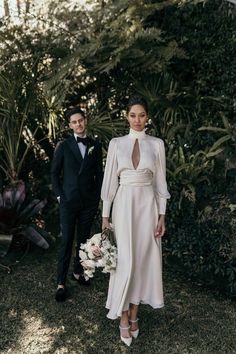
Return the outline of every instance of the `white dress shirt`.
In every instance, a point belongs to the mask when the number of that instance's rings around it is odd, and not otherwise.
[[[82,156],[82,158],[84,158],[86,150],[86,146],[81,142],[79,142],[78,145],[79,148]],[[77,140],[77,137],[80,137],[76,134],[74,134],[75,139]],[[85,135],[81,138],[86,138],[86,135]]]

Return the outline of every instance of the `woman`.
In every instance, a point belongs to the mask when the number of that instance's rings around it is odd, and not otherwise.
[[[102,228],[110,227],[109,220],[110,210],[113,202],[112,221],[117,242],[118,258],[116,271],[111,275],[106,306],[109,310],[107,317],[113,320],[120,316],[120,331],[121,339],[126,345],[130,346],[132,339],[137,337],[139,332],[138,323],[138,307],[140,303],[150,304],[154,308],[160,308],[164,306],[163,301],[161,247],[161,238],[165,232],[165,219],[166,199],[170,198],[167,188],[166,180],[164,143],[161,139],[150,136],[145,133],[145,126],[148,120],[148,109],[146,101],[140,97],[133,97],[128,103],[127,117],[130,127],[130,133],[122,137],[112,139],[109,146],[101,195],[103,202],[103,217]]]

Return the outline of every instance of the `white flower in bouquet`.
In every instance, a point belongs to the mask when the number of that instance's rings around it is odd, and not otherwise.
[[[97,265],[99,267],[105,267],[106,264],[104,259],[100,258],[99,260],[98,258]]]
[[[109,267],[104,267],[102,271],[104,273],[108,273],[109,271]]]
[[[102,272],[106,273],[114,271],[116,267],[117,257],[117,250],[114,239],[113,230],[107,229],[101,233],[93,235],[90,239],[88,239],[86,243],[81,245],[80,256],[82,265],[84,269],[84,274],[86,278],[91,278],[94,276],[95,268],[103,268]]]
[[[103,256],[104,261],[109,262],[110,256],[110,254],[106,253],[104,253]]]
[[[83,250],[85,249],[85,244],[81,244],[80,249]]]
[[[85,252],[81,250],[79,252],[80,259],[83,261],[87,260],[88,258],[86,252]]]
[[[95,268],[92,270],[87,269],[85,273],[84,271],[84,276],[87,281],[88,279],[93,277],[94,276]]]
[[[95,265],[96,265],[94,261],[89,259],[86,260],[81,262],[82,266],[86,269],[91,270],[95,269]]]
[[[108,250],[111,246],[110,241],[108,240],[104,240],[102,243],[102,247],[101,248],[103,251]]]
[[[101,240],[101,233],[100,233],[93,235],[93,236],[90,240],[89,238],[89,243],[92,245],[96,246],[100,246]]]
[[[88,258],[92,260],[93,259],[95,259],[95,255],[93,253],[91,249],[88,251]]]

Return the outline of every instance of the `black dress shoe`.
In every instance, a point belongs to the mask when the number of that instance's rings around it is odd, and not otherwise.
[[[72,280],[76,281],[81,285],[86,286],[90,286],[91,284],[90,279],[86,280],[84,276],[82,275],[79,276],[79,279],[76,278],[72,272]]]
[[[66,299],[66,288],[58,288],[55,295],[55,298],[57,302],[64,302]]]

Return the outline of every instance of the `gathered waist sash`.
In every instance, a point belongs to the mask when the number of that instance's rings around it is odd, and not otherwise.
[[[142,186],[150,186],[152,183],[153,178],[153,174],[150,170],[146,169],[144,170],[125,170],[120,173],[120,185]]]

